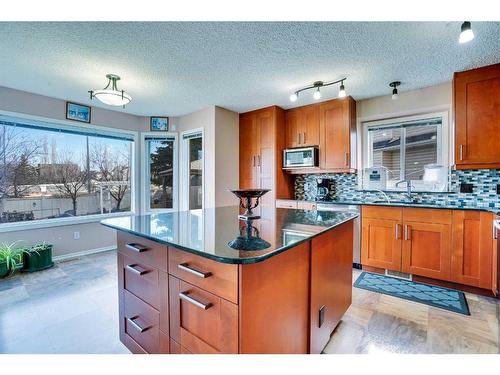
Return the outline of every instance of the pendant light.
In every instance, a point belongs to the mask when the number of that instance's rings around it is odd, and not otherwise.
[[[117,81],[121,79],[118,75],[112,74],[107,74],[106,77],[108,80],[108,85],[101,90],[89,90],[90,99],[96,98],[105,104],[113,106],[121,106],[125,107],[132,99],[130,95],[123,90],[119,90],[117,87]]]
[[[343,98],[346,97],[346,93],[344,83],[343,85],[343,81],[341,81],[341,84],[339,90],[338,96],[339,98]]]
[[[462,44],[466,43],[474,39],[474,34],[471,27],[471,23],[469,21],[465,21],[461,26],[461,32],[459,38],[459,43]]]
[[[321,94],[320,89],[318,86],[316,90],[313,94],[313,98],[316,100],[322,99],[321,98]]]
[[[392,93],[392,100],[397,100],[399,98],[398,91],[397,87],[401,85],[401,82],[399,81],[394,81],[389,84],[389,86],[393,88]]]

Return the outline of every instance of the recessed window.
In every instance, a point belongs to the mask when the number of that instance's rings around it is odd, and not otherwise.
[[[365,168],[379,167],[381,171],[386,177],[388,190],[405,188],[405,186],[399,187],[398,181],[409,180],[415,190],[442,190],[446,187],[447,177],[446,149],[443,137],[443,117],[437,117],[406,120],[402,119],[365,125]]]
[[[80,128],[4,116],[0,116],[0,224],[34,221],[48,219],[59,219],[130,211],[133,199],[131,190],[133,135],[119,132]]]
[[[183,136],[184,147],[187,153],[185,160],[187,171],[187,183],[189,194],[187,198],[187,207],[189,210],[196,209],[201,209],[203,204],[203,142],[202,133],[198,132],[185,134]]]

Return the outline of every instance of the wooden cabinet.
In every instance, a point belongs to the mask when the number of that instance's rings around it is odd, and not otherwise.
[[[282,169],[282,151],[285,147],[285,135],[284,112],[281,108],[274,106],[254,111],[240,114],[240,134],[239,138],[240,156],[240,188],[264,188],[272,190],[261,198],[262,206],[274,206],[275,198],[291,198],[293,194],[293,181]]]
[[[362,242],[361,261],[363,265],[392,270],[397,271],[401,271],[401,253],[402,231],[402,210],[399,208],[364,206],[362,208]]]
[[[488,66],[463,72],[455,73],[453,82],[455,126],[455,164],[457,169],[500,168],[500,122],[500,64]]]
[[[329,232],[312,240],[312,246],[315,250],[311,252],[311,309],[310,314],[311,318],[310,337],[310,354],[320,354],[330,339],[331,334],[350,305],[352,300],[352,272],[353,254],[352,250],[353,242],[353,222],[351,221],[340,226],[334,231]]]
[[[319,119],[319,105],[310,105],[289,110],[285,113],[286,135],[286,147],[288,148],[314,146],[319,145],[320,136]]]
[[[451,281],[459,283],[487,289],[491,287],[493,267],[496,260],[493,256],[495,252],[493,230],[492,225],[494,214],[486,212],[455,210],[453,215],[452,253],[451,264]]]
[[[342,99],[338,99],[322,103],[319,106],[320,138],[320,167],[323,170],[338,171],[350,171],[356,168],[355,157],[356,159],[356,120],[355,101],[350,97]]]
[[[181,347],[194,354],[238,353],[238,306],[202,289],[171,276],[169,276],[170,317],[170,333],[173,340],[179,343]]]

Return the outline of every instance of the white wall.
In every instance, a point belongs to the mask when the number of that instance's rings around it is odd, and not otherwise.
[[[97,222],[45,228],[14,231],[0,233],[0,243],[21,240],[27,245],[45,241],[54,244],[54,256],[89,250],[116,246],[116,237],[115,232],[102,226]],[[67,121],[81,126],[83,123],[72,122],[65,119],[66,101],[30,93],[0,86],[0,111],[23,114],[61,121]],[[90,127],[94,125],[136,131],[149,131],[149,118],[100,108],[92,107],[91,124],[86,126]],[[80,239],[74,241],[73,236],[75,231],[80,232]],[[138,203],[140,184],[136,184],[137,198],[136,207]],[[134,162],[138,163],[139,152]],[[135,180],[138,181],[138,167]]]

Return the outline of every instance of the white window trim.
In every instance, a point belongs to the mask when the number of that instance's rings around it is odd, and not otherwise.
[[[358,180],[358,188],[363,190],[362,172],[364,168],[369,166],[371,153],[369,139],[368,128],[374,126],[388,126],[395,123],[429,119],[439,117],[443,120],[439,131],[438,127],[438,135],[440,131],[441,142],[441,143],[437,145],[438,158],[443,166],[446,166],[449,170],[450,162],[450,141],[449,118],[449,111],[442,111],[438,112],[429,112],[404,116],[401,115],[397,117],[387,117],[382,119],[372,120],[367,119],[360,121],[360,126],[362,130],[361,149],[362,163],[359,169],[360,173]],[[390,189],[394,191],[404,190],[404,186],[400,189]]]
[[[135,190],[137,174],[136,165],[136,159],[138,144],[138,132],[118,128],[89,124],[85,125],[81,124],[75,124],[75,122],[68,120],[63,120],[15,112],[0,110],[0,115],[16,117],[36,121],[41,121],[49,124],[58,125],[66,129],[79,130],[83,130],[88,131],[90,125],[92,129],[99,130],[121,134],[131,135],[134,140],[134,147],[132,147],[131,162],[131,179],[130,183],[131,189],[131,211],[103,214],[78,216],[61,218],[36,220],[25,222],[4,223],[0,224],[0,233],[25,230],[39,229],[62,226],[99,222],[107,218],[126,216],[135,213],[137,208],[137,194],[135,194]]]
[[[174,132],[141,132],[140,137],[141,159],[141,191],[141,214],[177,211],[179,204],[179,198],[178,159],[178,134]],[[148,204],[149,198],[149,191],[145,188],[150,184],[147,180],[149,155],[146,154],[148,150],[145,142],[147,137],[164,138],[174,138],[173,169],[173,207],[171,208],[150,209]]]
[[[189,139],[184,140],[184,136],[194,134],[200,133],[202,138],[202,164],[203,168],[202,173],[202,209],[205,208],[205,143],[204,128],[197,128],[181,132],[180,137],[181,141],[180,160],[181,170],[180,168],[182,187],[180,190],[180,210],[183,211],[189,210],[189,152],[188,143]]]

